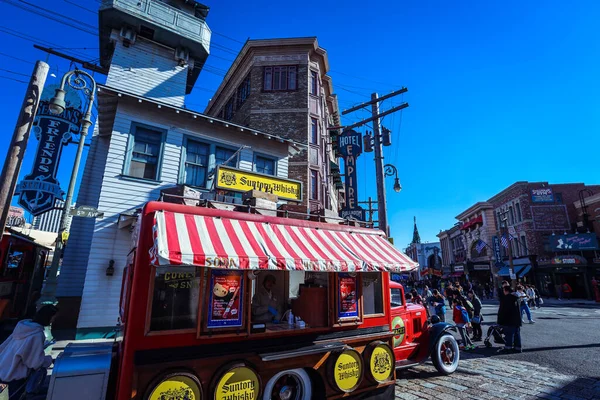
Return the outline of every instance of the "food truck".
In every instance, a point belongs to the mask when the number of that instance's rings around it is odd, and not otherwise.
[[[349,225],[261,215],[251,211],[243,212],[149,201],[140,213],[135,242],[124,271],[120,316],[123,339],[111,344],[70,344],[56,361],[47,399],[138,399],[142,400],[207,399],[221,400],[394,399],[396,368],[414,365],[431,356],[441,373],[452,373],[458,362],[458,347],[446,323],[429,324],[425,307],[406,303],[402,286],[389,280],[389,272],[410,271],[418,265],[392,246],[381,231]]]

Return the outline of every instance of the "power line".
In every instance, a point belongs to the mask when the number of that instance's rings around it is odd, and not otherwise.
[[[28,84],[28,82],[26,81],[21,80],[10,77],[0,75],[1,80],[2,79],[5,79],[21,83]]]
[[[73,5],[84,10],[94,14],[97,14],[97,11],[89,9],[78,4],[70,0],[62,0],[69,4]]]
[[[19,58],[11,55],[0,52],[0,55],[6,57],[19,61],[26,63],[33,64],[35,64],[35,62],[30,61]]]
[[[2,68],[0,68],[0,71],[8,72],[9,73],[26,77],[29,77],[30,75],[22,73],[9,70]]]

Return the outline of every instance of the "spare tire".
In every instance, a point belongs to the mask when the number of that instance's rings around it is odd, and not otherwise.
[[[286,370],[278,373],[275,375],[267,382],[263,396],[263,400],[311,400],[312,396],[312,385],[311,380],[308,374],[304,369],[298,369]]]

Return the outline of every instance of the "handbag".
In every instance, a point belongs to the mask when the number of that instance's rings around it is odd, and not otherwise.
[[[481,323],[481,317],[479,316],[474,316],[471,320],[472,323],[479,324]]]
[[[544,304],[543,298],[540,297],[539,300],[539,304],[542,305]]]

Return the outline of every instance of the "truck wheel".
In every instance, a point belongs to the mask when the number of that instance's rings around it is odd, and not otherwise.
[[[263,400],[311,400],[312,396],[312,387],[310,378],[306,371],[302,369],[285,370],[278,373],[269,380],[265,388]]]
[[[434,365],[438,372],[444,375],[452,374],[458,367],[460,356],[458,343],[453,335],[445,333],[440,337],[434,347],[434,350],[431,356]]]

